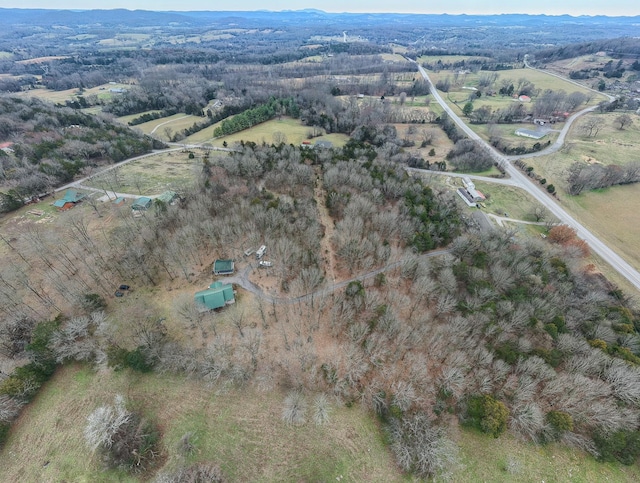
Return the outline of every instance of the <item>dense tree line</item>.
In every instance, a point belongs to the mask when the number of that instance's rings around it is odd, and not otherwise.
[[[300,111],[294,99],[289,98],[287,99],[272,99],[267,103],[254,108],[248,109],[230,118],[224,120],[214,131],[214,136],[218,137],[227,135],[244,130],[273,118],[276,116],[287,115],[298,118]]]
[[[605,188],[615,185],[620,185],[640,182],[640,162],[633,161],[624,165],[611,165],[589,164],[581,162],[575,162],[569,167],[567,180],[568,186],[568,192],[572,195],[579,195],[582,191]]]
[[[150,138],[140,136],[129,129],[100,117],[92,116],[67,108],[51,105],[36,99],[25,99],[2,97],[0,103],[0,137],[14,142],[11,146],[13,153],[0,155],[0,177],[10,189],[9,196],[18,200],[47,192],[54,186],[70,181],[78,174],[87,168],[123,160],[130,157],[148,152],[154,147],[162,146]],[[5,195],[2,211],[8,210]]]

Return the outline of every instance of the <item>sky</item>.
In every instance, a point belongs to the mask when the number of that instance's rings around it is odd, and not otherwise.
[[[372,12],[418,13],[481,14],[519,13],[558,15],[567,14],[575,16],[584,15],[631,16],[640,15],[640,3],[636,0],[538,0],[534,2],[507,0],[449,0],[445,1],[423,0],[347,0],[273,0],[266,2],[262,0],[238,0],[234,2],[221,2],[198,0],[35,0],[0,0],[0,7],[9,8],[100,9],[126,8],[132,10],[137,9],[161,11],[178,10],[253,10],[266,9],[274,11],[314,8],[330,12]]]

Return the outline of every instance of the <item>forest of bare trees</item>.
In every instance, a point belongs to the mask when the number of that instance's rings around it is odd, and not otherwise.
[[[11,243],[17,256],[1,272],[4,321],[3,330],[9,337],[3,351],[16,357],[29,357],[28,339],[45,315],[63,304],[91,310],[118,280],[130,280],[147,287],[172,279],[193,280],[216,257],[240,257],[245,247],[264,241],[268,244],[280,293],[292,296],[307,294],[328,284],[319,243],[324,229],[318,221],[316,202],[326,203],[336,227],[332,242],[337,268],[353,275],[398,261],[397,267],[367,281],[350,283],[346,288],[286,304],[257,297],[238,303],[221,316],[191,311],[185,301],[176,301],[174,318],[187,331],[197,331],[207,343],[202,347],[186,345],[164,329],[149,306],[129,315],[142,322],[124,339],[106,314],[95,312],[58,322],[49,330],[45,345],[54,364],[73,359],[135,370],[177,373],[211,384],[256,384],[268,388],[282,385],[292,390],[283,403],[283,419],[293,425],[330,420],[331,404],[363,404],[385,421],[399,466],[420,475],[445,474],[455,466],[455,448],[447,434],[447,415],[454,412],[462,422],[498,436],[505,429],[524,439],[541,443],[558,440],[604,458],[617,457],[620,437],[629,443],[628,454],[638,433],[640,409],[640,338],[637,333],[638,318],[621,294],[604,279],[581,268],[584,252],[560,236],[553,245],[539,239],[513,241],[511,232],[471,233],[458,236],[457,208],[445,196],[406,176],[382,145],[370,160],[364,147],[324,153],[312,166],[297,147],[245,145],[242,151],[205,160],[202,178],[184,203],[137,220],[125,214],[112,233],[90,233],[80,212],[71,214],[65,251],[55,251],[56,240],[33,228]],[[3,420],[9,422],[31,393],[30,380],[12,376],[1,383]],[[451,243],[449,254],[424,259],[419,252]],[[319,168],[327,193],[326,201],[313,199]],[[348,151],[356,153],[355,158],[341,159]]]

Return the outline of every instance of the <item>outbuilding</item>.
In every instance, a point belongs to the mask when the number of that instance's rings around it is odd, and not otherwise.
[[[139,211],[144,211],[148,210],[151,206],[153,201],[151,198],[147,197],[139,197],[141,198],[137,198],[131,206],[132,210]]]
[[[213,273],[216,275],[229,275],[234,273],[234,261],[231,259],[216,259],[213,265]]]

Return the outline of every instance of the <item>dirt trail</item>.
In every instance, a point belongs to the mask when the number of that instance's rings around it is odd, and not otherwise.
[[[320,241],[322,258],[325,262],[325,272],[329,283],[334,283],[336,279],[335,264],[331,243],[334,233],[334,225],[333,220],[329,214],[326,205],[326,198],[327,194],[324,189],[322,168],[317,166],[315,170],[317,177],[317,183],[314,192],[315,199],[319,214],[321,224],[324,226],[324,235]]]

